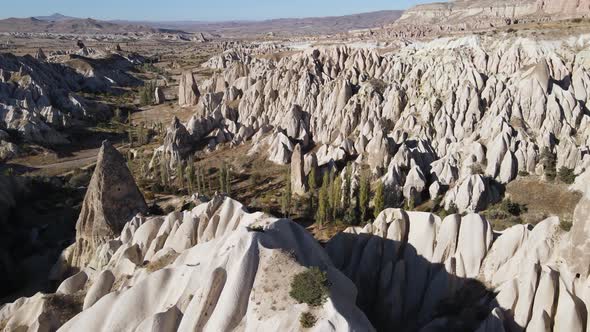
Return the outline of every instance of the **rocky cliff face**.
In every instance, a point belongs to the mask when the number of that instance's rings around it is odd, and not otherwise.
[[[443,3],[437,3],[418,5],[406,11],[399,20],[389,27],[389,33],[404,36],[420,37],[437,33],[448,32],[466,31],[504,26],[521,22],[535,22],[578,17],[587,17],[590,13],[590,5],[587,1],[571,0],[559,0],[555,1],[543,0],[459,0]]]
[[[590,12],[590,1],[586,0],[559,0],[555,1],[543,0],[538,0],[537,3],[540,9],[545,13],[553,15],[582,16],[587,16]]]

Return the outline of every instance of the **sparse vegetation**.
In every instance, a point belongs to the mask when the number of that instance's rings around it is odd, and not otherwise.
[[[290,177],[290,171],[287,171],[285,175],[285,183],[281,199],[281,210],[283,214],[284,217],[287,218],[290,216],[292,205],[292,191]]]
[[[574,170],[564,166],[559,169],[558,176],[560,181],[567,184],[573,184],[575,180],[576,177],[574,173]]]
[[[323,179],[322,186],[319,191],[318,200],[318,205],[317,210],[316,219],[320,227],[321,228],[324,223],[327,222],[329,213],[328,212],[329,207],[328,186],[329,179],[327,173],[325,173]]]
[[[571,220],[563,219],[561,220],[560,221],[560,228],[565,231],[568,232],[570,231],[573,225],[573,223]]]
[[[367,220],[369,210],[370,182],[369,177],[367,173],[363,173],[361,176],[359,194],[359,206],[361,217],[361,223]]]
[[[300,315],[300,323],[303,328],[310,328],[314,327],[317,321],[317,319],[312,313],[308,312],[305,312]]]
[[[376,189],[373,201],[374,207],[374,211],[373,211],[375,219],[382,211],[383,211],[385,202],[384,191],[384,185],[382,181],[379,181],[379,182]]]
[[[326,301],[328,294],[330,285],[327,277],[327,273],[321,270],[317,267],[312,267],[298,274],[293,277],[291,284],[290,296],[299,303],[305,303],[313,307],[322,305]]]

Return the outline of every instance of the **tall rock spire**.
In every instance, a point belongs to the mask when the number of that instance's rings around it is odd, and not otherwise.
[[[76,226],[76,242],[62,253],[61,257],[52,274],[61,276],[69,270],[75,270],[85,267],[98,246],[118,236],[127,222],[138,213],[146,213],[148,208],[143,196],[138,188],[132,175],[126,165],[125,159],[108,141],[104,141],[98,155],[96,167],[85,196],[82,207]]]
[[[192,72],[186,72],[182,74],[181,79],[179,85],[179,94],[178,94],[180,106],[192,106],[197,105],[200,97],[200,93],[196,83],[196,81]]]

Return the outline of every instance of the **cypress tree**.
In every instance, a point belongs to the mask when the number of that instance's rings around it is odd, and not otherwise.
[[[285,188],[284,186],[281,202],[281,206],[282,212],[285,218],[288,218],[290,214],[292,201],[292,194],[291,187],[290,174],[289,169],[286,173],[285,178]]]
[[[383,211],[385,203],[384,189],[384,185],[382,181],[379,181],[378,185],[376,189],[374,198],[373,202],[374,206],[374,216],[376,219],[378,215]]]
[[[342,180],[340,176],[336,176],[336,177],[333,182],[332,187],[333,196],[334,202],[334,207],[332,213],[332,219],[335,220],[341,215],[342,205]]]
[[[319,224],[319,228],[322,228],[325,221],[326,222],[327,221],[328,209],[329,202],[328,201],[327,185],[322,185],[322,186],[319,191],[318,201],[317,216],[316,216],[318,224]]]
[[[230,167],[226,164],[225,177],[225,189],[228,196],[231,195],[231,171]]]
[[[350,206],[351,204],[351,200],[352,192],[351,194],[352,186],[352,173],[350,165],[347,165],[345,169],[345,176],[343,192],[344,195],[343,200],[343,206],[346,208]]]
[[[185,186],[184,180],[184,164],[182,160],[178,160],[177,163],[177,169],[176,173],[177,177],[177,182],[178,190],[181,191],[183,190]]]
[[[360,186],[359,193],[359,207],[361,215],[361,220],[362,222],[366,221],[368,214],[369,207],[370,185],[370,181],[365,171],[361,176]]]
[[[221,167],[219,171],[219,191],[222,192],[226,192],[225,187],[225,162]]]

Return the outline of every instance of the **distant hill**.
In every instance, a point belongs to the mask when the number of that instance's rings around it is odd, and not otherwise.
[[[47,16],[42,16],[26,18],[11,18],[0,20],[0,32],[54,33],[83,34],[117,34],[146,32],[150,33],[163,32],[172,33],[197,32],[232,37],[256,36],[271,33],[278,35],[321,35],[342,33],[354,30],[376,28],[393,23],[402,16],[403,11],[392,10],[373,12],[342,16],[302,18],[288,18],[257,21],[232,21],[218,22],[184,21],[157,22],[149,21],[126,21],[122,20],[102,21],[89,18],[84,19],[65,16],[58,13]]]
[[[71,20],[79,19],[79,18],[68,16],[63,15],[59,13],[54,13],[54,14],[47,16],[37,16],[33,18],[43,21],[48,21],[57,22]]]
[[[89,18],[85,19],[71,18],[58,14],[43,17],[17,18],[11,18],[0,20],[0,32],[42,33],[82,34],[116,34],[145,32],[149,33],[164,32],[169,32],[159,29],[137,24],[119,24],[111,22],[97,20]]]
[[[114,22],[127,23],[133,23],[145,25],[156,28],[177,29],[189,32],[200,32],[207,33],[229,37],[234,37],[258,35],[270,33],[277,35],[320,35],[341,33],[353,30],[366,29],[379,27],[393,23],[402,16],[403,11],[399,10],[386,10],[376,12],[364,13],[342,16],[322,17],[300,18],[287,18],[257,21],[229,21],[219,22],[185,21],[154,22],[146,21],[139,22],[119,21]]]

